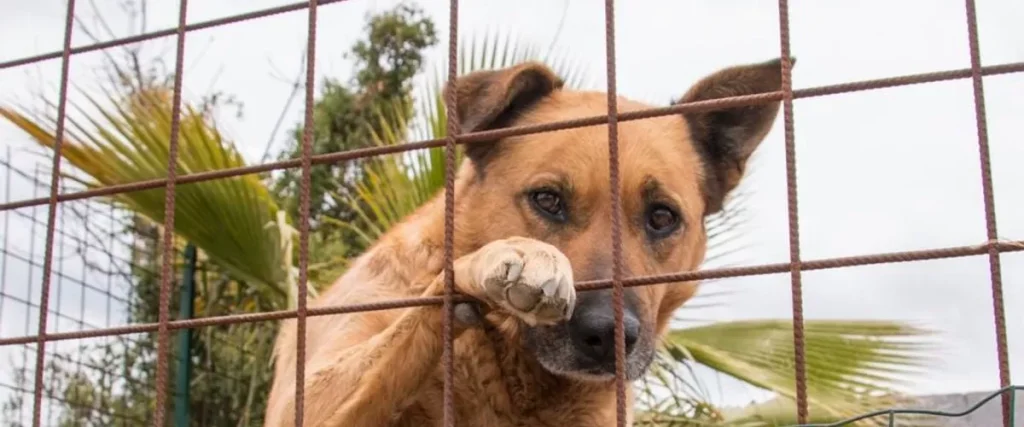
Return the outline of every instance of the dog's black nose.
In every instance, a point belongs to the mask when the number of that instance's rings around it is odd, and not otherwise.
[[[595,361],[600,363],[613,362],[615,358],[615,321],[613,312],[609,310],[583,310],[582,312],[578,311],[571,318],[569,326],[573,341],[578,350]],[[640,329],[639,320],[627,309],[624,313],[623,323],[627,356],[631,353],[639,337]]]

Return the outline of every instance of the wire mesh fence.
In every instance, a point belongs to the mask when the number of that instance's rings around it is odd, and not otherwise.
[[[94,331],[125,324],[154,321],[158,308],[161,234],[157,225],[130,211],[91,199],[61,204],[54,229],[53,281],[54,303],[48,310],[52,322],[47,325],[49,333]],[[40,423],[44,425],[78,426],[93,425],[130,426],[151,424],[156,385],[156,337],[152,332],[71,340],[49,346],[43,371]],[[262,367],[267,346],[260,346],[259,338],[273,336],[273,325],[254,324],[237,328],[208,328],[197,332],[181,331],[169,350],[175,354],[168,369],[175,379],[166,385],[176,407],[187,408],[188,426],[234,425],[260,411],[259,402],[245,395],[224,394],[221,390],[253,390],[253,394],[262,393],[266,382]],[[0,314],[1,336],[31,335],[38,327],[45,213],[40,209],[9,210],[3,218],[4,237],[0,251]],[[171,300],[171,309],[180,318],[238,311],[252,304],[254,298],[226,281],[207,260],[188,257],[188,247],[179,240],[175,242],[174,281],[184,291]],[[36,345],[27,343],[3,347],[0,375],[0,417],[4,426],[31,426],[33,409]],[[13,152],[9,149],[0,163],[0,176],[4,176],[6,200],[14,194],[42,194],[50,188],[44,179],[49,169],[37,152]],[[182,283],[186,276],[193,279],[188,293]],[[62,181],[64,189],[77,188],[71,180]],[[185,369],[190,382],[177,375]]]
[[[181,0],[177,27],[117,40],[72,48],[75,0],[69,0],[63,51],[0,62],[0,70],[58,58],[63,63],[53,150],[61,154],[66,122],[68,71],[74,55],[162,37],[176,37],[176,56],[169,130],[169,160],[164,177],[85,188],[60,185],[63,155],[53,155],[52,165],[30,172],[14,169],[9,155],[6,170],[30,183],[39,192],[19,200],[5,200],[0,206],[7,220],[23,219],[28,228],[28,252],[19,254],[8,246],[11,234],[5,229],[4,266],[17,264],[42,279],[39,288],[15,294],[4,272],[0,303],[5,326],[23,321],[25,329],[0,339],[0,348],[17,353],[16,374],[2,384],[14,397],[4,409],[15,423],[50,425],[54,416],[106,417],[104,425],[164,424],[184,389],[175,389],[177,333],[204,335],[202,356],[189,354],[182,366],[195,366],[195,375],[222,375],[226,380],[266,385],[266,378],[234,378],[238,364],[266,364],[270,356],[266,344],[262,353],[243,350],[253,340],[271,341],[277,319],[297,319],[296,385],[306,377],[305,330],[308,317],[429,305],[443,306],[444,426],[455,426],[453,323],[455,303],[470,301],[454,292],[454,249],[455,197],[445,197],[445,296],[333,307],[307,307],[310,260],[310,185],[312,167],[426,148],[445,149],[445,194],[454,195],[456,148],[462,145],[583,126],[608,125],[611,200],[615,210],[609,247],[614,266],[612,278],[575,283],[578,292],[612,289],[616,311],[617,425],[627,425],[626,381],[624,375],[623,295],[626,288],[663,283],[770,274],[789,273],[791,282],[796,413],[802,426],[809,424],[802,288],[802,272],[843,267],[983,255],[988,256],[1001,391],[988,398],[1000,397],[1004,426],[1013,425],[1015,396],[1010,376],[1000,253],[1024,250],[1024,241],[1000,241],[997,231],[982,77],[1024,72],[1024,62],[982,66],[978,47],[978,27],[974,1],[965,1],[971,68],[793,90],[787,0],[778,1],[782,91],[679,104],[668,107],[463,134],[457,120],[448,120],[446,138],[314,155],[313,146],[317,8],[342,0],[302,2],[194,24],[187,24],[188,1]],[[970,78],[973,90],[987,235],[975,245],[814,260],[801,258],[797,196],[794,100],[835,94]],[[768,101],[781,101],[785,138],[790,262],[785,263],[695,271],[643,277],[625,277],[622,264],[622,224],[620,218],[618,124],[673,114],[752,105]],[[258,165],[196,172],[179,169],[179,144],[183,117],[181,94],[186,33],[298,10],[309,14],[302,157]],[[226,302],[209,303],[194,316],[173,314],[183,309],[173,290],[182,288],[187,264],[181,254],[188,242],[160,238],[165,230],[174,230],[179,188],[195,183],[228,179],[288,168],[302,170],[299,205],[295,310],[256,306],[239,289],[218,289],[216,283],[200,281],[202,291],[234,293]],[[162,189],[163,223],[141,225],[136,218],[90,202],[93,198]],[[251,423],[263,411],[258,400],[264,391],[253,385],[248,396],[224,396],[225,401],[201,400],[191,404],[210,407],[201,425],[236,423],[239,415]],[[617,111],[614,1],[605,1],[608,111]],[[450,1],[448,80],[458,87],[458,0]],[[61,291],[82,293],[81,305],[108,304],[106,319],[83,319],[83,311],[62,306]],[[887,417],[892,425],[900,414],[960,416],[979,408],[983,402],[960,414],[894,409],[864,416]],[[295,425],[303,425],[304,387],[295,388]],[[152,376],[137,377],[138,366],[114,366],[125,360],[151,365]],[[444,94],[449,117],[458,110],[453,89]],[[124,402],[125,390],[138,390],[145,402]],[[87,254],[107,257],[98,268],[87,262]],[[146,355],[127,355],[129,347],[145,347]],[[126,234],[146,241],[122,241]],[[202,261],[196,272],[206,280]],[[222,277],[232,273],[218,270],[212,275]],[[848,420],[828,425],[844,425],[857,420]],[[233,331],[217,337],[216,330]],[[140,273],[149,284],[140,286]],[[65,225],[77,217],[81,224]],[[182,342],[196,342],[187,334]],[[244,343],[229,341],[246,336]],[[136,295],[144,287],[150,294]]]

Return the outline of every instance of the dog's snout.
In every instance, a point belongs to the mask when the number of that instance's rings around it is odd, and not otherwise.
[[[583,305],[583,307],[578,307],[569,325],[572,338],[577,350],[599,363],[613,362],[615,358],[615,322],[614,313],[610,307],[596,307]],[[639,338],[640,330],[640,321],[628,310],[624,310],[623,321],[626,349],[626,355],[630,354]]]

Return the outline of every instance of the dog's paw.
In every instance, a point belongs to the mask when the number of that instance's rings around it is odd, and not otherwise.
[[[485,296],[493,303],[515,315],[531,326],[542,324],[551,324],[570,319],[576,299],[571,266],[568,259],[555,247],[536,240],[517,237],[491,242],[480,249],[473,265],[476,282]]]

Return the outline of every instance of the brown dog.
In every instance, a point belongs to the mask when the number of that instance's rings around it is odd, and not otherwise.
[[[610,290],[575,293],[573,281],[611,278],[611,212],[607,127],[603,125],[515,137],[470,145],[456,179],[455,280],[457,291],[480,300],[479,306],[459,305],[456,327],[454,389],[457,425],[478,427],[545,426],[611,426],[615,420],[614,317]],[[704,216],[721,210],[723,200],[742,178],[747,159],[770,130],[779,110],[778,101],[760,105],[619,123],[624,269],[625,276],[691,271],[699,267],[705,254]],[[312,427],[441,426],[442,416],[442,307],[431,306],[308,318],[304,425]],[[443,192],[394,228],[352,266],[313,306],[346,305],[443,294]],[[607,114],[606,93],[564,90],[558,78],[544,65],[528,63],[513,67],[470,74],[458,79],[458,119],[464,132],[540,123]],[[694,294],[697,283],[675,283],[625,289],[626,374],[631,382],[644,375],[673,312]],[[686,102],[777,91],[781,83],[780,60],[724,69],[695,84],[679,101]],[[294,425],[296,341],[294,320],[286,320],[277,342],[275,375],[265,419],[268,426]],[[619,98],[620,113],[651,107]]]

